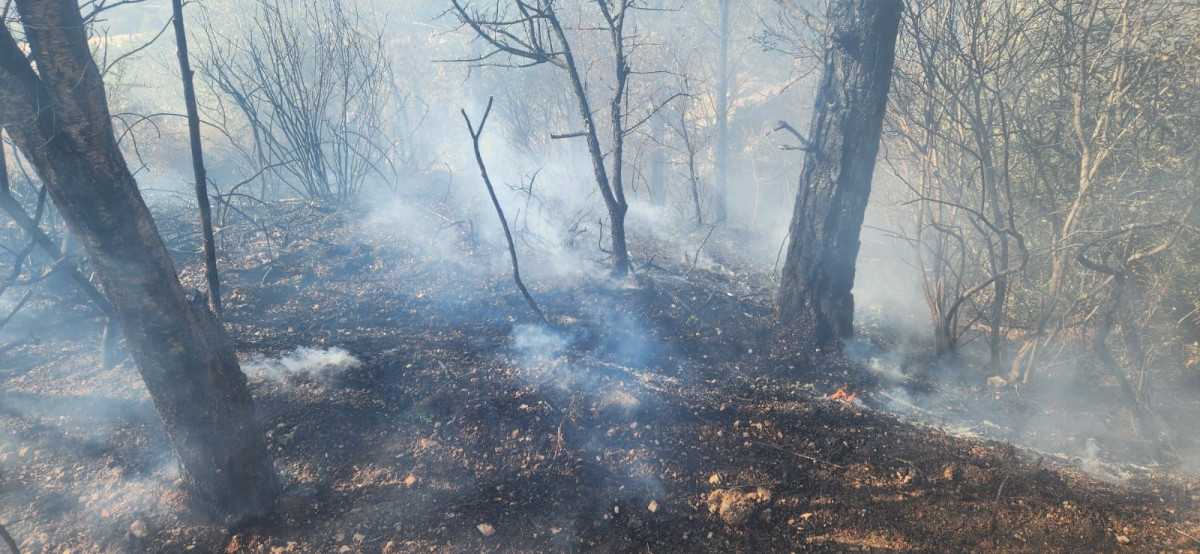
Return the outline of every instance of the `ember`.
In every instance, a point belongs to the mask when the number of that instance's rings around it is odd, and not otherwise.
[[[843,401],[844,402],[851,402],[856,398],[857,393],[848,393],[847,390],[850,385],[845,385],[836,391],[829,395],[829,398]]]

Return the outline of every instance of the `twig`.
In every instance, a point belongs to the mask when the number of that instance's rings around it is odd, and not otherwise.
[[[708,241],[711,237],[715,229],[715,225],[709,227],[710,228],[708,233],[705,238],[699,246],[693,258],[691,267],[685,272],[685,276],[691,273],[692,270],[694,270],[698,262],[700,253]]]
[[[827,465],[837,469],[845,469],[843,466],[821,459],[811,456],[803,454],[793,450],[773,445],[765,442],[757,441],[753,441],[753,443],[758,445],[763,446],[783,452],[792,454],[796,456],[813,462]]]
[[[0,329],[3,329],[17,314],[25,305],[31,296],[33,291],[27,291],[16,306],[4,320],[0,320]]]
[[[816,150],[813,144],[786,121],[780,120],[771,132],[777,132],[783,130],[788,132],[801,142],[801,146],[785,145],[779,147],[784,150],[812,151]]]
[[[1192,540],[1199,544],[1200,544],[1200,539],[1193,535],[1183,531],[1177,528],[1173,528],[1176,532]]]
[[[520,277],[517,253],[510,229],[487,172],[480,148],[480,138],[492,107],[494,99],[490,97],[477,131],[465,110],[460,110],[472,139],[475,156],[483,179],[504,231],[506,238],[512,263],[514,281],[531,308],[543,323],[550,323],[546,317],[537,305]]]

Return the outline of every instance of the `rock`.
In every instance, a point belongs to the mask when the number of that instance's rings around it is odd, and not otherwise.
[[[395,541],[388,541],[383,547],[380,554],[394,554],[398,553]]]
[[[652,513],[658,512],[657,511],[659,507],[659,506],[656,500],[651,500],[651,501],[648,506],[648,510]]]
[[[998,376],[991,376],[986,381],[989,386],[995,388],[1002,388],[1008,385],[1007,380],[1002,377]]]
[[[721,478],[719,474],[715,473],[708,479],[709,484],[715,485],[719,485],[721,482]]]
[[[478,530],[483,536],[488,537],[492,536],[496,532],[493,526],[487,523],[483,523],[476,526]]]
[[[1127,536],[1123,535],[1116,535],[1116,541],[1121,544],[1129,544],[1131,541]]]
[[[142,519],[138,519],[131,524],[130,531],[137,539],[144,539],[150,535],[147,524]]]
[[[713,491],[707,496],[706,501],[710,513],[715,514],[728,525],[741,525],[757,512],[760,504],[768,502],[771,496],[769,491],[763,487],[759,487],[753,492],[745,493],[737,489],[718,489]]]
[[[410,474],[405,478],[404,483],[405,485],[410,487],[414,485],[417,481],[417,479],[414,475]]]
[[[612,417],[624,420],[631,420],[640,407],[641,402],[635,397],[628,393],[618,389],[610,392],[601,400],[600,405],[607,414]]]

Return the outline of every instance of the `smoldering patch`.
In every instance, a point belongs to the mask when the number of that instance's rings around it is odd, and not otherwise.
[[[332,384],[347,371],[361,365],[361,361],[349,352],[339,347],[321,348],[300,347],[290,353],[271,358],[261,355],[254,355],[242,364],[242,370],[249,378],[280,384],[300,382],[314,382],[326,385]]]

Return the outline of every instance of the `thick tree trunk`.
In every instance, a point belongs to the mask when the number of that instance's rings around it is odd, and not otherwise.
[[[208,307],[219,319],[222,315],[219,278],[216,260],[215,243],[201,140],[200,123],[194,90],[193,77],[194,73],[190,66],[183,16],[182,0],[172,0],[174,30],[176,35],[178,60],[180,64],[189,133],[190,146],[201,227],[205,262],[205,273],[208,290]]]
[[[869,196],[892,71],[896,36],[902,8],[901,0],[834,0],[829,6],[828,19],[832,31],[826,47],[823,74],[817,94],[809,136],[811,147],[806,154],[790,231],[790,242],[782,275],[779,310],[784,325],[809,334],[817,344],[834,345],[853,334],[852,320],[854,307],[852,293],[860,232]]]
[[[229,336],[209,312],[190,306],[165,247],[116,142],[111,125],[101,75],[93,61],[76,0],[16,0],[37,74],[7,28],[0,29],[0,120],[30,163],[32,162],[71,231],[81,239],[109,299],[181,465],[181,473],[195,506],[221,522],[229,523],[267,514],[276,500],[278,484],[263,436],[255,420],[253,403]]]

